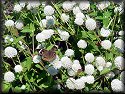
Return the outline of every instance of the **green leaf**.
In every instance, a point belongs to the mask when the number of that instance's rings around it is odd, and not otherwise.
[[[17,86],[14,88],[14,92],[16,93],[20,93],[21,92],[21,88]]]
[[[16,44],[26,36],[21,36],[19,37],[13,40],[15,41],[12,43]]]
[[[29,71],[31,67],[32,63],[32,58],[31,57],[27,57],[23,63],[22,64],[22,65],[24,69],[24,71],[28,70]]]
[[[25,26],[21,32],[26,33],[31,33],[33,31],[31,30],[29,25],[28,25],[26,26]]]
[[[9,92],[10,88],[10,84],[8,83],[4,83],[2,86],[2,92],[5,93]]]
[[[41,70],[43,70],[42,66],[38,64],[34,65]]]
[[[108,68],[106,68],[100,72],[100,75],[106,74],[110,72],[111,70]]]
[[[34,24],[30,23],[30,29],[33,33],[35,30]]]

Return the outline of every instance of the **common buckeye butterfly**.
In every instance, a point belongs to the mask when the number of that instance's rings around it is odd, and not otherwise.
[[[56,52],[55,51],[57,50],[57,46],[53,46],[52,49],[49,50],[43,49],[40,50],[39,53],[42,57],[42,60],[50,62],[54,60],[56,57]]]

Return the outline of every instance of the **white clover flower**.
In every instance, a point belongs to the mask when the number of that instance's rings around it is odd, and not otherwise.
[[[80,79],[76,79],[75,82],[75,89],[80,90],[84,88],[85,87],[85,83],[80,81],[82,80]]]
[[[22,20],[17,20],[15,23],[15,27],[19,30],[23,30],[21,29],[25,26],[24,25]]]
[[[84,40],[79,40],[77,44],[78,47],[84,49],[87,47],[87,42]]]
[[[65,55],[68,56],[73,56],[74,55],[74,51],[72,49],[68,49],[65,51]]]
[[[21,88],[23,90],[25,90],[26,86],[24,85],[22,85]]]
[[[96,58],[95,63],[96,61],[96,66],[103,66],[103,68],[106,64],[106,62],[104,58],[100,56]]]
[[[86,22],[85,20],[85,25],[88,30],[94,30],[96,27],[96,21],[95,20],[91,18],[87,18]]]
[[[81,82],[82,83],[86,83],[87,81],[87,76],[82,76],[81,78],[80,76]]]
[[[14,40],[12,36],[11,35],[7,35],[5,38],[4,42],[7,43],[10,41],[11,42],[15,41]]]
[[[93,62],[94,60],[94,55],[91,53],[87,53],[85,56],[85,60],[88,62]]]
[[[42,19],[39,24],[41,26],[39,27],[44,27],[45,29],[47,21],[46,19]]]
[[[81,11],[79,7],[77,6],[78,7],[74,7],[73,10],[74,15],[78,14],[76,13],[81,13]]]
[[[84,19],[85,17],[86,16],[82,13],[80,12],[76,14],[76,18],[80,18]]]
[[[103,1],[102,1],[98,3],[97,3],[96,7],[100,10],[104,10],[106,8],[110,5],[110,2],[105,0]]]
[[[105,49],[110,49],[112,44],[109,40],[104,40],[102,41],[101,42],[101,46]]]
[[[110,73],[106,74],[106,77],[108,78],[112,78],[116,75],[112,72],[108,72]]]
[[[113,65],[112,64],[111,62],[107,62],[105,67],[109,68]]]
[[[113,79],[111,83],[111,87],[113,91],[118,92],[123,92],[124,90],[124,84],[122,83],[123,82],[117,79]]]
[[[87,0],[83,1],[82,0],[79,4],[80,9],[82,10],[86,10],[90,8],[90,2]]]
[[[10,47],[6,47],[4,51],[5,56],[9,58],[15,57],[17,54],[17,50],[15,48],[8,46]]]
[[[15,4],[14,7],[14,11],[19,12],[23,9],[22,8],[20,4]]]
[[[103,66],[97,66],[97,68],[100,72],[105,68]]]
[[[120,80],[124,83],[125,82],[124,77],[125,79],[124,73],[125,75],[125,71],[122,71],[120,75]]]
[[[42,33],[44,34],[45,38],[46,39],[50,38],[54,33],[54,30],[50,29],[46,29],[48,30],[43,30]]]
[[[116,67],[120,70],[124,69],[124,58],[121,56],[117,56],[114,61]]]
[[[115,7],[114,11],[115,13],[119,12],[119,14],[122,14],[124,12],[124,8],[121,4],[119,7]]]
[[[109,36],[111,31],[109,29],[101,28],[101,31],[100,32],[101,36],[106,37],[108,37]]]
[[[71,68],[72,64],[72,63],[71,59],[66,56],[67,57],[63,57],[61,58],[62,66],[67,69]]]
[[[33,58],[33,62],[36,63],[42,62],[41,61],[41,56],[37,55],[36,54]]]
[[[121,36],[124,35],[124,31],[120,30],[122,31],[119,31],[119,35]]]
[[[92,64],[89,64],[85,65],[85,73],[89,75],[92,75],[94,72],[94,66]]]
[[[68,75],[71,76],[75,76],[76,74],[76,72],[72,69],[67,69]]]
[[[52,66],[50,66],[47,70],[49,74],[51,74],[53,76],[57,74],[58,74],[58,70],[56,69]]]
[[[58,31],[59,33],[60,38],[64,41],[68,40],[70,36],[68,32],[64,31]]]
[[[5,26],[9,27],[10,26],[14,26],[14,21],[12,20],[6,20],[5,22]]]
[[[69,1],[64,1],[62,5],[62,6],[65,11],[71,11],[72,10],[74,5],[73,2]]]
[[[44,7],[44,14],[47,16],[53,15],[54,13],[54,8],[52,6],[48,5]]]
[[[74,59],[73,64],[80,64],[79,60],[75,60]]]
[[[89,75],[87,76],[86,77],[86,82],[89,84],[93,84],[95,80],[94,77],[94,76]]]
[[[34,8],[39,7],[40,3],[40,1],[38,0],[34,0],[36,1],[28,1],[27,9],[30,10]]]
[[[39,33],[36,35],[36,39],[38,42],[42,42],[46,40],[44,39],[46,39],[44,34],[43,33]]]
[[[68,22],[69,20],[69,15],[67,15],[64,13],[62,13],[61,16],[62,21],[64,22]]]
[[[115,39],[114,45],[115,47],[123,51],[124,49],[124,41],[121,39],[117,39],[116,41]]]
[[[74,61],[75,63],[72,64],[72,69],[76,72],[80,69],[82,69],[81,65],[79,65],[81,64],[77,62],[77,64],[76,61]]]
[[[26,3],[26,1],[19,1],[19,5],[23,8],[25,7]]]
[[[83,25],[84,20],[81,18],[75,18],[75,22],[74,20],[75,24],[76,24],[80,26]]]
[[[13,72],[9,71],[5,73],[4,76],[4,80],[7,82],[13,82],[15,80],[15,76]]]
[[[23,67],[20,65],[16,65],[14,68],[15,72],[19,72],[23,71]]]
[[[75,89],[75,79],[71,78],[68,78],[66,82],[66,86],[70,89]]]

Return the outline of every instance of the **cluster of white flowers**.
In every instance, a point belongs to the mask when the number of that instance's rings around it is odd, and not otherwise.
[[[23,30],[21,29],[25,26],[24,25],[22,20],[17,20],[15,23],[15,27],[19,30]]]
[[[64,1],[62,5],[63,9],[66,11],[71,11],[72,10],[74,5],[75,5],[75,2],[73,1]]]
[[[116,67],[120,70],[124,69],[124,58],[121,56],[117,56],[114,61]]]
[[[112,44],[109,40],[104,40],[102,41],[101,42],[101,46],[105,49],[110,49]]]
[[[17,50],[15,48],[11,47],[6,47],[4,51],[5,56],[9,58],[15,57],[17,54]]]
[[[4,76],[4,80],[7,82],[13,82],[15,80],[15,76],[13,72],[9,71],[5,73]]]
[[[15,12],[19,12],[23,9],[22,8],[20,4],[15,4],[14,6],[14,10]]]
[[[64,13],[62,13],[61,16],[62,21],[64,22],[68,22],[69,20],[69,15],[68,15]]]
[[[37,55],[36,54],[33,58],[33,62],[36,63],[42,62],[41,61],[41,56]]]
[[[23,67],[20,65],[16,65],[14,68],[15,72],[19,72],[23,71]]]
[[[124,41],[121,39],[117,39],[116,41],[115,39],[114,46],[122,51],[124,50]]]
[[[110,2],[106,0],[100,2],[98,2],[97,5],[96,5],[99,10],[103,10],[109,6],[110,4]]]
[[[83,1],[80,1],[79,4],[79,8],[82,10],[86,10],[90,8],[90,2],[87,0]]]
[[[89,75],[92,75],[94,72],[94,66],[92,64],[89,64],[85,65],[85,73]]]
[[[52,6],[48,5],[44,7],[44,14],[47,16],[53,15],[54,13],[54,8]]]
[[[113,91],[118,92],[123,92],[124,90],[124,84],[122,83],[123,82],[117,79],[113,79],[111,83],[111,87]]]
[[[71,59],[66,56],[61,58],[62,66],[67,69],[71,68],[71,67],[73,63],[72,63]]]
[[[96,21],[95,20],[91,18],[87,18],[86,22],[85,20],[85,25],[88,30],[94,30],[95,29],[97,25],[96,26]]]
[[[77,44],[78,47],[84,49],[87,47],[87,42],[84,40],[79,40]]]
[[[86,54],[85,55],[85,60],[90,63],[94,61],[94,55],[92,53],[88,53]]]
[[[124,31],[122,30],[120,31],[119,32],[120,37],[121,36],[124,35]]]
[[[5,26],[9,27],[10,26],[14,26],[14,21],[12,20],[6,20],[5,22]]]
[[[4,42],[6,43],[11,42],[15,41],[14,40],[12,36],[11,35],[7,35],[5,38]]]
[[[102,27],[100,32],[101,36],[106,37],[108,37],[109,36],[111,31],[108,29],[106,29]]]
[[[105,66],[105,67],[109,68],[113,65],[112,64],[111,62],[107,62]]]
[[[46,29],[48,30],[43,30],[42,32],[37,34],[36,36],[36,40],[39,42],[41,42],[45,41],[45,40],[50,38],[54,33],[55,32],[51,29]]]
[[[81,13],[81,11],[79,7],[77,6],[73,8],[73,12],[75,16],[77,13]]]
[[[28,2],[27,6],[27,10],[30,10],[34,8],[39,7],[40,3],[40,1],[38,0],[34,0],[36,1],[28,1],[27,4]]]
[[[46,19],[42,19],[39,24],[40,24],[40,27],[44,27],[45,29],[46,25],[46,21],[47,23]]]
[[[73,56],[74,55],[74,51],[72,49],[68,49],[65,51],[65,55],[68,56]]]
[[[81,18],[75,18],[75,22],[74,20],[75,24],[76,24],[80,26],[83,25],[84,20]]]

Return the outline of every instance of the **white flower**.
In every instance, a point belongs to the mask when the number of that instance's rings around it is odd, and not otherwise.
[[[110,2],[105,0],[106,1],[102,1],[100,2],[96,5],[99,10],[103,10],[109,6],[110,4]]]
[[[62,21],[64,22],[68,22],[69,20],[69,15],[67,15],[64,13],[62,13],[61,16]]]
[[[54,13],[54,8],[52,6],[48,5],[44,7],[44,14],[47,16],[55,14]]]
[[[121,4],[119,7],[115,7],[114,11],[115,13],[119,12],[119,14],[122,14],[124,12],[124,8]]]
[[[81,82],[82,83],[86,83],[87,81],[87,76],[82,76],[81,78],[80,76]]]
[[[90,2],[86,0],[85,1],[81,1],[79,4],[80,9],[82,10],[86,10],[90,8]]]
[[[81,12],[80,8],[79,7],[75,7],[73,8],[73,12],[76,16],[76,14]]]
[[[15,48],[8,46],[10,47],[6,47],[4,51],[5,56],[9,58],[15,57],[17,54],[17,50]]]
[[[115,39],[114,45],[115,47],[123,51],[124,49],[124,41],[121,39],[117,39],[116,41]]]
[[[46,39],[44,34],[43,33],[39,33],[36,35],[36,39],[38,42],[42,42],[46,40],[44,39]]]
[[[119,31],[119,35],[121,36],[124,35],[124,31],[120,30],[122,31]]]
[[[102,41],[101,42],[101,46],[105,49],[110,49],[112,44],[109,40],[104,40]]]
[[[75,60],[72,65],[72,69],[76,72],[80,69],[82,68],[79,62],[80,61],[77,61]]]
[[[87,42],[84,40],[79,40],[77,44],[78,47],[81,48],[85,49],[87,46]]]
[[[123,92],[124,90],[124,84],[122,83],[123,82],[117,79],[113,79],[111,83],[111,87],[113,91],[118,92]]]
[[[124,69],[124,58],[121,56],[117,56],[114,61],[116,67],[120,70]]]
[[[54,33],[54,30],[50,29],[46,29],[48,30],[44,30],[43,29],[42,34],[44,34],[45,38],[46,39],[50,38]]]
[[[68,39],[70,36],[68,32],[64,31],[58,31],[59,33],[60,38],[64,41],[68,40]]]
[[[96,58],[95,63],[96,61],[96,66],[103,66],[104,67],[106,63],[106,62],[103,57],[100,56]]]
[[[71,76],[75,76],[76,74],[76,72],[72,69],[67,69],[68,75]]]
[[[14,40],[12,36],[8,35],[5,37],[5,38],[4,42],[7,43],[10,41],[11,42],[15,41]]]
[[[7,82],[13,82],[15,80],[15,76],[13,72],[9,71],[5,73],[4,76],[4,80]]]
[[[68,49],[65,51],[65,55],[68,56],[73,56],[74,55],[74,51],[72,49]]]
[[[33,62],[36,63],[42,62],[41,61],[41,56],[37,55],[36,54],[33,58]]]
[[[39,6],[40,5],[40,1],[38,0],[34,0],[36,1],[28,1],[27,9],[29,10]]]
[[[80,90],[84,88],[85,87],[85,83],[80,81],[82,80],[80,79],[76,79],[75,82],[75,88],[78,90]]]
[[[94,60],[94,55],[91,53],[87,53],[85,56],[85,60],[88,62],[93,62]]]
[[[77,13],[76,16],[76,18],[80,18],[84,19],[85,17],[85,15],[84,14],[80,12],[81,13]]]
[[[52,66],[50,66],[47,70],[49,74],[51,74],[53,76],[57,74],[58,74],[58,70],[56,69]]]
[[[15,4],[14,7],[14,11],[19,12],[23,9],[22,8],[20,4]]]
[[[46,19],[42,19],[44,20],[41,20],[39,24],[40,24],[40,27],[46,27],[47,20]]]
[[[68,78],[66,82],[66,86],[70,89],[75,89],[75,79],[71,78]]]
[[[125,71],[122,71],[120,75],[120,80],[124,83],[125,82],[124,77],[125,79],[124,73],[125,75]]]
[[[25,1],[19,1],[19,5],[23,8],[25,7],[26,3]]]
[[[89,64],[85,65],[85,73],[89,75],[92,75],[94,72],[94,66],[92,64]]]
[[[67,69],[71,68],[72,64],[72,63],[71,59],[66,56],[67,57],[63,57],[61,58],[62,66]]]
[[[109,29],[101,28],[100,34],[102,35],[100,36],[107,37],[110,35],[110,30]]]
[[[101,71],[104,69],[103,66],[97,66],[97,68],[100,72]]]
[[[85,25],[88,30],[94,30],[96,27],[96,21],[95,20],[91,18],[87,18],[86,22],[85,20]]]
[[[106,77],[108,78],[112,78],[116,75],[112,72],[108,72],[110,73],[106,74]]]
[[[86,77],[86,82],[89,84],[93,84],[95,80],[94,77],[94,76],[89,75],[87,76]]]
[[[14,26],[14,21],[12,20],[8,20],[6,21],[5,22],[5,26],[8,26],[6,27],[10,26]]]
[[[81,18],[75,18],[75,22],[74,20],[75,24],[76,24],[80,26],[81,25],[83,25],[84,20]]]
[[[17,20],[15,23],[15,27],[19,30],[23,30],[21,29],[25,26],[24,25],[22,20]]]
[[[22,85],[21,88],[23,90],[25,90],[26,86],[24,85]]]
[[[14,68],[15,72],[19,72],[23,71],[23,67],[20,65],[16,65]]]
[[[110,66],[111,68],[112,64],[111,62],[107,62],[105,67],[109,68]]]
[[[62,6],[65,11],[71,11],[72,10],[74,5],[73,2],[69,1],[64,1],[62,5]]]

